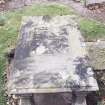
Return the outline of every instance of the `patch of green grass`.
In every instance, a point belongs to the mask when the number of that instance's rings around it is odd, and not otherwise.
[[[3,69],[4,71],[6,67],[5,63],[6,65],[6,59],[5,59],[1,57],[0,58],[0,105],[6,105],[6,98],[4,97],[5,89],[5,88],[4,84],[5,86],[4,81],[3,75],[4,73]]]
[[[81,18],[79,22],[80,28],[81,31],[83,36],[85,37],[86,41],[96,41],[98,39],[105,39],[105,25],[94,20],[87,19],[85,18]]]
[[[3,26],[5,23],[6,18],[4,16],[0,16],[0,26]]]
[[[4,87],[3,78],[3,74],[5,70],[6,64],[5,53],[8,52],[9,49],[11,49],[11,47],[14,47],[17,39],[18,33],[19,35],[19,30],[22,17],[23,16],[34,16],[38,15],[36,16],[43,15],[66,15],[74,13],[69,9],[69,8],[62,5],[32,5],[34,6],[30,6],[24,7],[24,8],[20,10],[10,11],[4,14],[2,14],[0,15],[1,19],[1,23],[3,22],[4,24],[4,18],[5,20],[5,24],[2,26],[0,26],[0,105],[4,105],[6,104],[5,101],[6,103],[4,96],[3,98],[4,92]]]

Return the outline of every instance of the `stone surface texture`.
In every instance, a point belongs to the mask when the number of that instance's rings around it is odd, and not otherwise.
[[[105,0],[86,0],[86,4],[88,5],[93,4],[101,3],[105,2]]]
[[[93,76],[94,73],[88,63],[88,55],[84,41],[78,28],[77,22],[73,21],[73,20],[71,16],[56,16],[52,17],[48,16],[35,16],[33,17],[24,17],[22,23],[20,34],[16,48],[14,61],[11,67],[11,71],[10,73],[8,85],[9,93],[12,94],[36,93],[51,93],[62,92],[83,91],[94,91],[98,90],[98,86],[96,81]]]
[[[93,66],[94,70],[104,70],[105,68],[105,41],[98,41],[96,42],[90,42],[86,43],[86,45],[88,50],[89,56],[89,60],[90,58],[89,62],[92,68]]]

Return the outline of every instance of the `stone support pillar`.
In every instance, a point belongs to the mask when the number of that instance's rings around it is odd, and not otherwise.
[[[86,97],[87,93],[85,92],[76,92],[75,95],[75,100],[73,104],[71,105],[87,105],[86,102]]]
[[[28,96],[20,96],[19,103],[19,105],[32,105],[31,99],[30,96],[26,95]]]

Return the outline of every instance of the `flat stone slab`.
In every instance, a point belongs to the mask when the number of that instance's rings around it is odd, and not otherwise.
[[[87,58],[88,55],[86,50],[84,41],[79,30],[78,29],[77,23],[73,20],[71,16],[57,16],[53,17],[47,16],[35,16],[33,17],[24,17],[23,19],[19,37],[16,49],[14,61],[11,67],[10,75],[8,85],[9,93],[12,94],[34,93],[49,93],[62,92],[83,91],[94,91],[98,90],[98,86],[96,81],[93,76],[93,72],[91,68],[88,64]]]
[[[105,4],[105,0],[86,0],[86,5],[89,5],[99,3],[100,4],[104,2]]]
[[[99,42],[89,42],[85,45],[87,45],[88,52],[89,54],[89,59],[90,57],[89,62],[92,68],[93,66],[94,70],[100,70],[100,71],[105,69],[105,41],[101,41]]]

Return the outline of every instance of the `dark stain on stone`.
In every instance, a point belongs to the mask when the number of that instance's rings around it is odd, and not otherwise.
[[[51,16],[47,15],[45,15],[44,17],[43,15],[43,19],[45,22],[49,22],[51,20]]]

